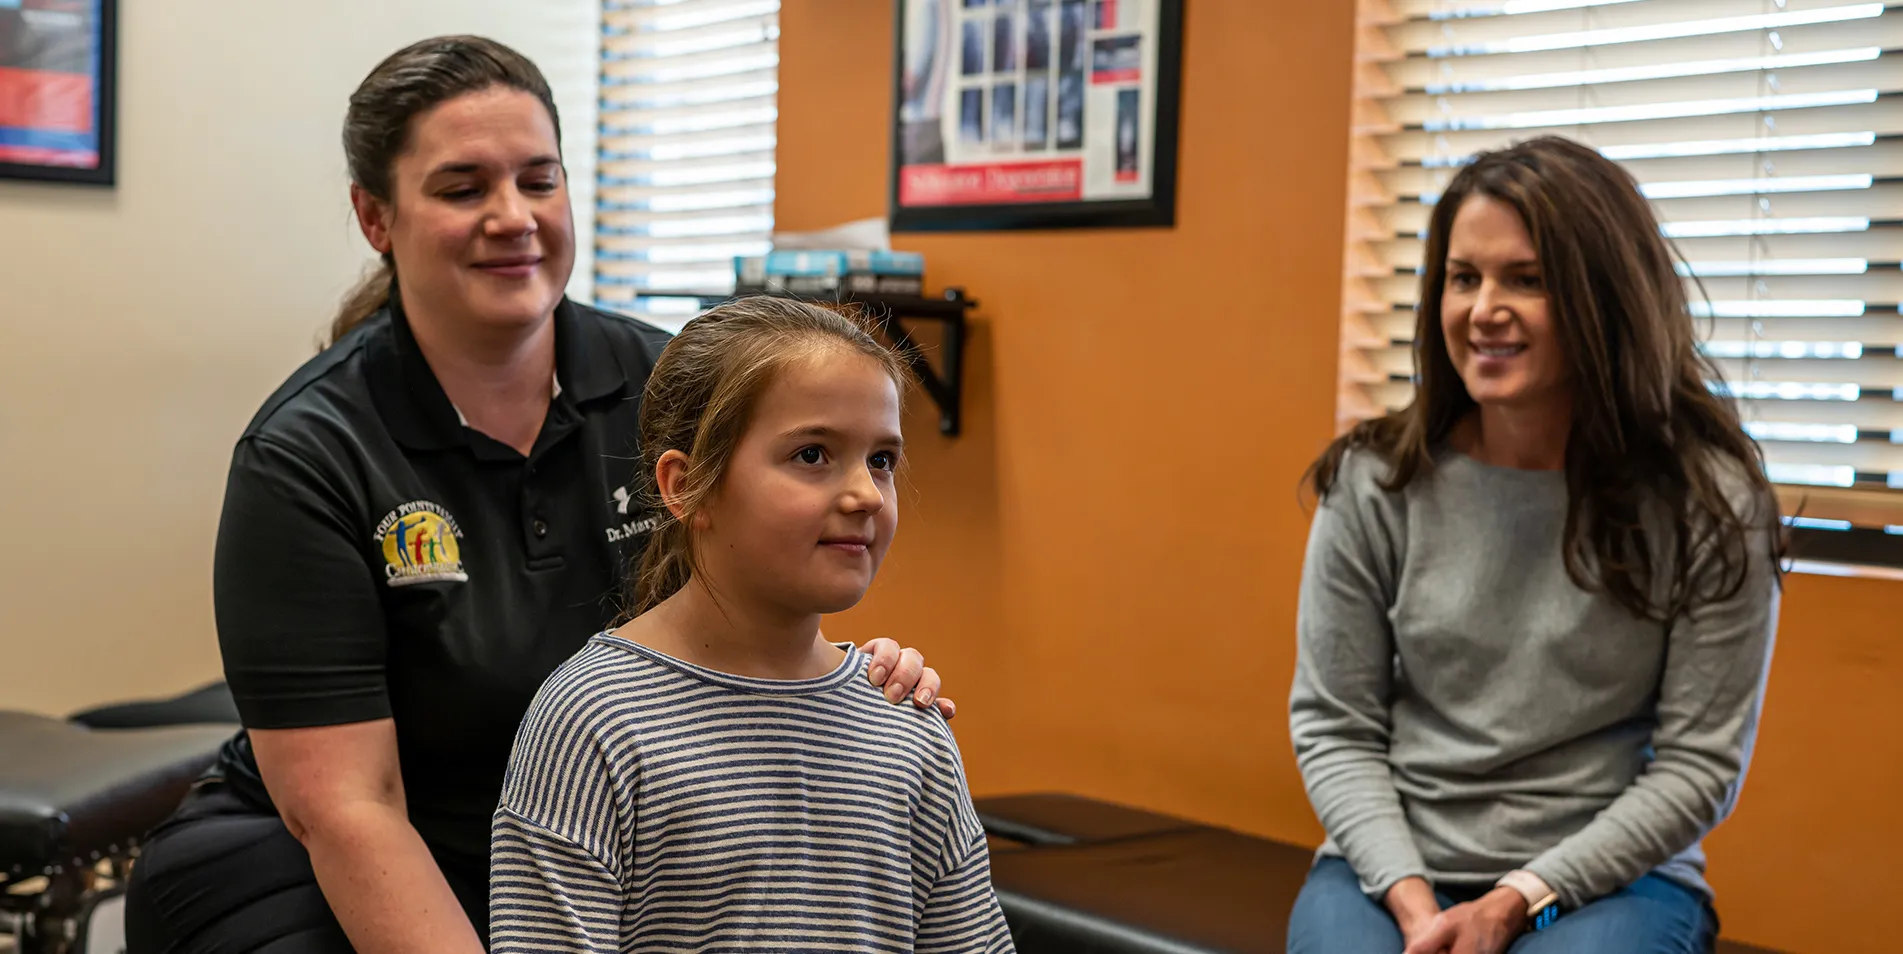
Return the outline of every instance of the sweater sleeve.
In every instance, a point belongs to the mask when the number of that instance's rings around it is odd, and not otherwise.
[[[936,753],[937,770],[928,776],[927,801],[933,805],[933,822],[923,830],[935,832],[918,855],[920,870],[914,876],[924,888],[913,949],[921,954],[1010,954],[1014,951],[1012,937],[992,885],[988,846],[983,824],[973,804],[956,741],[948,725],[935,711],[924,715],[943,744]]]
[[[620,882],[599,860],[573,840],[505,809],[496,814],[492,831],[490,905],[490,954],[525,954],[558,951],[567,954],[612,954],[622,949],[623,896]]]
[[[1399,546],[1391,531],[1398,521],[1383,521],[1378,497],[1386,496],[1367,471],[1374,461],[1351,453],[1330,493],[1322,500],[1312,524],[1302,573],[1297,622],[1297,661],[1290,701],[1290,730],[1298,763],[1311,802],[1326,831],[1360,878],[1363,891],[1378,901],[1394,883],[1410,876],[1427,877],[1427,868],[1410,832],[1387,761],[1391,728],[1390,707],[1395,665],[1395,643],[1388,613],[1399,562]]]
[[[1544,879],[1567,907],[1579,907],[1635,881],[1694,844],[1726,817],[1735,805],[1751,755],[1771,659],[1779,600],[1768,527],[1748,534],[1747,571],[1742,586],[1728,598],[1708,597],[1696,603],[1670,627],[1652,745],[1654,756],[1634,782],[1582,829],[1566,838],[1524,867]],[[1692,576],[1698,593],[1722,593],[1720,560],[1706,556]]]
[[[490,861],[490,954],[608,954],[622,950],[624,921],[629,905],[627,874],[632,864],[633,808],[626,796],[640,770],[631,745],[608,745],[617,714],[593,692],[599,674],[590,670],[583,653],[548,678],[521,722],[492,823]]]
[[[988,849],[981,833],[964,853],[932,886],[919,921],[915,947],[916,952],[966,952],[996,954],[1014,951],[1011,935],[991,883]]]

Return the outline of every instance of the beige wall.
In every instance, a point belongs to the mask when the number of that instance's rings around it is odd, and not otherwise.
[[[439,33],[478,32],[517,46],[544,67],[557,91],[582,235],[590,219],[598,0],[341,0],[296,4],[239,0],[168,0],[121,4],[119,186],[113,191],[0,181],[0,707],[58,712],[101,701],[182,690],[217,677],[219,666],[212,622],[210,558],[230,446],[263,398],[313,351],[314,339],[369,254],[350,223],[338,134],[348,94],[377,60],[410,41]],[[574,291],[585,290],[587,242]]]

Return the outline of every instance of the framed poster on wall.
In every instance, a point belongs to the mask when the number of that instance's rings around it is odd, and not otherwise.
[[[896,23],[895,84],[890,202],[893,231],[919,231],[1170,226],[1174,224],[1183,0],[898,0]]]
[[[110,185],[114,182],[116,0],[0,0],[0,177]]]

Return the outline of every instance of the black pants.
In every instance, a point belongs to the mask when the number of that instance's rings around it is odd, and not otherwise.
[[[352,948],[319,889],[307,852],[275,814],[261,813],[227,791],[221,780],[200,783],[175,814],[150,835],[133,869],[126,895],[126,954],[353,954]]]

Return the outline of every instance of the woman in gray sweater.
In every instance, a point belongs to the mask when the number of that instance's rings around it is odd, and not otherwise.
[[[1650,207],[1628,174],[1592,149],[1549,137],[1480,156],[1457,175],[1434,209],[1426,245],[1416,340],[1417,396],[1408,408],[1358,426],[1333,444],[1310,472],[1318,499],[1301,588],[1290,732],[1311,801],[1329,835],[1291,916],[1290,954],[1568,954],[1708,951],[1718,930],[1699,842],[1735,804],[1756,731],[1776,620],[1779,531],[1775,498],[1733,405],[1707,385],[1718,373],[1699,351],[1682,282]]]

